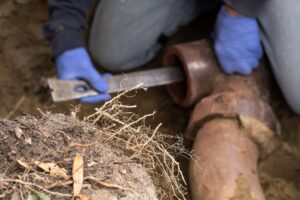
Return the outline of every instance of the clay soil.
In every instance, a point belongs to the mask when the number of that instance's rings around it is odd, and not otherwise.
[[[0,103],[0,117],[3,119],[12,119],[19,115],[29,114],[36,116],[40,114],[37,109],[50,110],[55,113],[64,113],[69,114],[76,104],[76,102],[71,102],[55,104],[51,101],[46,81],[47,77],[55,76],[55,72],[51,57],[50,45],[44,38],[42,33],[41,26],[48,18],[46,1],[42,0],[1,0],[0,5]],[[259,170],[262,184],[268,200],[300,200],[300,117],[292,113],[287,106],[278,90],[277,86],[274,83],[273,96],[273,106],[282,126],[282,131],[281,135],[282,147],[275,153],[265,160],[261,161],[259,165]],[[172,134],[183,133],[191,109],[182,109],[173,104],[165,92],[164,88],[151,89],[146,92],[140,91],[133,97],[129,97],[125,100],[125,103],[138,105],[137,114],[149,113],[155,110],[159,111],[152,121],[151,119],[151,124],[155,125],[159,122],[163,122],[163,131]],[[7,156],[1,155],[1,168],[6,167],[15,159],[14,155]],[[94,109],[95,105],[82,105],[81,110],[82,115],[89,113]],[[8,148],[12,141],[8,141],[4,144],[2,139],[1,149]],[[9,124],[2,125],[1,128],[12,128],[15,124],[8,126]],[[158,65],[161,59],[157,58],[153,65]],[[186,166],[186,161],[183,161],[183,166]],[[81,136],[76,136],[78,140]],[[38,154],[38,151],[33,153]]]

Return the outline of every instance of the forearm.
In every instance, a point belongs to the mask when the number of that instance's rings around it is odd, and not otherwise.
[[[75,48],[84,46],[83,38],[82,37],[82,33],[86,27],[86,11],[91,4],[91,0],[48,0],[49,12],[50,17],[49,21],[45,24],[44,29],[45,34],[47,38],[51,41],[52,45],[53,53],[53,57],[67,50]]]

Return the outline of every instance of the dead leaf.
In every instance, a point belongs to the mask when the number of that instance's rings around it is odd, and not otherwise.
[[[14,191],[11,197],[11,200],[21,200],[19,193],[16,191]]]
[[[77,153],[74,159],[72,171],[73,181],[73,194],[74,196],[78,196],[79,195],[82,188],[83,182],[83,166],[84,164],[83,157],[82,155]]]
[[[49,173],[50,173],[51,176],[57,176],[62,177],[66,179],[68,178],[67,174],[67,170],[63,168],[60,168],[57,164],[53,163],[45,163],[37,161],[33,162],[40,168],[45,171]]]
[[[14,131],[17,138],[20,139],[21,139],[21,138],[23,134],[23,130],[19,127],[15,127]]]
[[[30,165],[27,163],[21,160],[17,160],[17,163],[21,166],[27,169],[30,168]]]

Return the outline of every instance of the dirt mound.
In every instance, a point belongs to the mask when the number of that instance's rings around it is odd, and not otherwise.
[[[0,155],[2,159],[0,166],[0,193],[6,198],[13,194],[32,195],[44,194],[54,196],[54,199],[72,199],[80,194],[80,200],[85,200],[90,198],[99,200],[104,199],[186,199],[186,183],[178,161],[174,157],[180,156],[186,158],[190,156],[183,146],[183,138],[179,136],[171,136],[163,134],[159,129],[161,124],[153,128],[147,125],[146,121],[153,117],[155,112],[140,117],[131,110],[137,106],[121,104],[120,99],[136,88],[133,88],[118,95],[98,108],[95,108],[95,112],[81,120],[77,119],[79,108],[75,107],[69,116],[40,111],[42,116],[38,118],[30,116],[19,117],[14,120],[0,120]]]
[[[0,190],[7,200],[13,191],[23,191],[23,195],[27,196],[26,192],[30,192],[36,189],[41,191],[47,193],[47,190],[52,191],[50,194],[55,199],[70,199],[70,197],[64,197],[72,194],[71,176],[73,159],[77,153],[81,154],[84,158],[84,173],[86,188],[83,189],[82,194],[86,194],[96,200],[118,199],[122,196],[122,199],[156,199],[156,195],[155,188],[152,181],[145,168],[140,164],[129,159],[128,155],[121,149],[113,145],[95,128],[88,123],[83,123],[71,117],[60,114],[53,115],[48,114],[38,118],[30,116],[20,117],[12,121],[0,121],[0,156],[2,160],[0,164],[0,173],[3,180],[0,180]],[[62,169],[66,169],[66,176],[53,175],[40,168],[38,163],[54,163]],[[40,189],[29,184],[30,183],[40,186]],[[41,188],[48,189],[43,191]]]

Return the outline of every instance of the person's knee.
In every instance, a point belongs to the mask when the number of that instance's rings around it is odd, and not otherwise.
[[[125,48],[126,45],[122,45],[118,46],[116,42],[113,42],[109,45],[110,44],[94,45],[98,43],[91,43],[90,44],[90,50],[92,58],[102,67],[107,70],[113,72],[124,72],[133,69],[137,68],[148,62],[155,57],[161,48],[161,45],[155,44],[149,47],[129,48],[130,47]]]
[[[112,55],[114,54],[109,54],[109,52],[97,51],[91,49],[91,54],[96,63],[106,70],[112,72],[119,72],[128,70],[131,68],[125,67],[127,64],[125,60],[120,57],[116,56]]]
[[[298,91],[300,87],[300,81],[299,76],[300,70],[297,63],[299,63],[300,61],[296,54],[287,54],[279,52],[275,53],[273,52],[275,52],[271,47],[270,49],[271,45],[265,45],[266,49],[271,65],[272,70],[276,80],[284,96],[286,101],[292,110],[298,114],[300,114],[300,92],[298,92]]]
[[[127,55],[126,53],[120,53],[109,51],[107,48],[106,51],[91,51],[92,58],[96,61],[95,62],[108,71],[113,72],[125,72],[139,67],[146,63],[153,58],[156,54],[148,55],[150,54],[146,53],[141,52],[141,53],[136,55],[136,56]]]
[[[261,32],[263,44],[272,66],[274,74],[287,102],[296,113],[300,114],[300,92],[298,91],[300,87],[300,81],[299,77],[300,69],[298,66],[300,62],[300,58],[297,52],[300,46],[299,25],[300,15],[297,8],[300,6],[300,1],[296,0],[285,1],[279,0],[272,1],[267,1],[262,6],[260,13],[258,17],[262,30]],[[277,12],[279,8],[281,12]]]
[[[290,89],[285,88],[287,89],[282,89],[286,100],[288,104],[293,111],[298,114],[300,114],[300,93],[296,91],[298,90],[294,88],[288,88]],[[288,90],[290,91],[287,91]]]
[[[300,79],[299,79],[293,74],[286,74],[282,76],[279,76],[277,73],[276,79],[277,77],[277,81],[281,89],[287,103],[293,111],[297,113],[298,114],[300,114],[300,92],[298,92],[298,91],[300,87]]]

